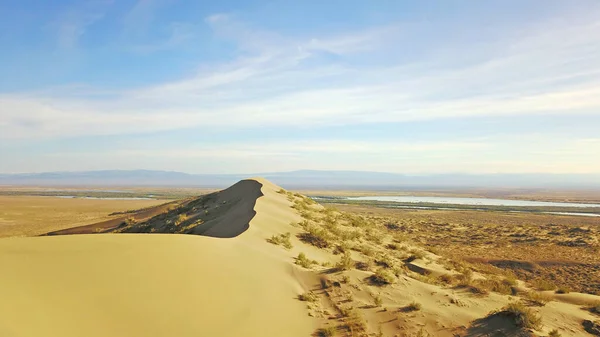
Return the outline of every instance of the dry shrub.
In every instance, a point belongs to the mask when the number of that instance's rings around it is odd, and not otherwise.
[[[360,230],[347,230],[339,229],[336,234],[341,240],[346,241],[359,240],[362,236],[362,234]]]
[[[369,223],[362,217],[357,215],[353,215],[347,214],[346,219],[350,225],[350,226],[355,227],[365,227],[369,226]]]
[[[418,259],[422,259],[425,257],[425,253],[422,251],[417,249],[413,249],[410,251],[411,255],[407,258],[406,257],[405,262],[409,263],[414,261]]]
[[[511,318],[516,326],[528,329],[536,329],[536,330],[541,328],[541,317],[530,308],[527,307],[521,303],[517,302],[512,302],[514,303],[510,303],[500,311],[492,313],[491,315],[496,315],[503,316]]]
[[[483,287],[477,282],[472,280],[467,282],[463,280],[463,281],[458,282],[460,283],[455,287],[465,289],[472,293],[476,295],[487,295],[489,294],[488,290]]]
[[[267,239],[268,242],[277,245],[281,245],[285,247],[286,249],[290,249],[293,248],[293,247],[290,240],[291,234],[288,232],[283,234],[277,235],[273,235],[271,238]]]
[[[495,292],[506,295],[514,295],[515,291],[513,291],[513,287],[508,282],[491,279],[487,279],[483,280],[479,279],[472,282],[472,285],[480,287],[486,290]]]
[[[373,265],[372,261],[368,260],[366,262],[360,261],[359,261],[355,263],[355,267],[360,270],[367,271],[371,270],[373,266]]]
[[[402,311],[409,312],[417,311],[421,310],[421,304],[415,301],[414,301],[409,304],[401,309]]]
[[[439,282],[441,283],[450,285],[454,283],[455,279],[453,275],[449,274],[443,274],[438,277]]]
[[[504,282],[509,285],[513,287],[517,285],[517,278],[515,274],[511,272],[506,272],[506,277],[504,278]]]
[[[351,269],[354,265],[354,261],[352,260],[351,255],[349,251],[346,251],[341,257],[340,261],[335,265],[336,268],[340,270],[347,270]]]
[[[332,237],[327,231],[312,225],[305,228],[306,232],[298,234],[298,238],[302,241],[306,243],[310,244],[319,248],[328,248],[331,244]]]
[[[562,336],[558,330],[556,329],[554,329],[549,332],[548,337],[560,337]]]
[[[359,248],[360,250],[360,252],[367,256],[371,257],[375,255],[375,251],[370,245],[364,244]]]
[[[549,281],[541,279],[538,279],[533,281],[532,280],[531,285],[536,289],[542,291],[555,290],[557,286],[553,283]]]
[[[402,227],[396,223],[392,222],[388,222],[383,225],[390,230],[395,231],[400,230]]]
[[[590,306],[589,309],[592,313],[599,314],[600,314],[600,302],[596,302]]]
[[[366,333],[367,326],[365,321],[363,317],[359,313],[352,309],[350,309],[344,316],[346,317],[342,326],[348,333],[349,331],[350,336],[364,336]]]
[[[459,286],[470,286],[473,280],[473,272],[469,269],[464,269],[461,274],[455,276],[458,281],[459,281]]]
[[[462,307],[466,306],[466,304],[464,302],[457,298],[452,297],[451,299],[450,297],[450,303],[457,305],[457,306]]]
[[[375,285],[382,286],[392,284],[396,281],[396,276],[395,278],[394,274],[387,270],[383,269],[379,269],[374,274],[369,277],[370,282]]]
[[[314,292],[310,291],[303,294],[300,294],[298,297],[299,300],[313,303],[314,302],[318,301],[318,297]]]
[[[544,306],[549,302],[553,300],[553,298],[551,295],[539,292],[531,291],[532,292],[527,292],[523,295],[531,304],[539,306]]]
[[[383,234],[382,234],[378,231],[372,228],[367,228],[365,232],[366,238],[368,240],[378,245],[382,244],[384,236]]]
[[[375,307],[381,307],[383,303],[383,302],[382,298],[380,294],[377,294],[373,296],[374,303]]]
[[[390,257],[384,255],[374,261],[379,266],[383,267],[384,268],[392,268],[394,264]]]
[[[310,269],[314,264],[318,264],[318,262],[317,261],[308,259],[305,254],[301,252],[296,258],[295,263],[296,264],[308,269]]]
[[[335,327],[329,326],[331,327],[322,328],[318,329],[316,333],[316,336],[321,337],[330,337],[335,336],[336,332],[337,332],[337,328]]]
[[[408,269],[405,265],[400,265],[402,266],[396,266],[392,268],[392,270],[393,274],[397,277],[400,277],[400,275],[405,275],[407,274],[409,270]]]

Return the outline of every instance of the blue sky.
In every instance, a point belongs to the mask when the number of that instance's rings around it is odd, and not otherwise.
[[[0,173],[113,169],[153,169],[203,173],[248,173],[305,169],[382,171],[408,173],[600,173],[600,2],[595,0],[555,1],[202,1],[153,0],[133,1],[0,1]]]

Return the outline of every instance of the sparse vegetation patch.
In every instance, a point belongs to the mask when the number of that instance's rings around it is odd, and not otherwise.
[[[267,239],[268,242],[277,245],[281,245],[287,249],[289,249],[293,248],[293,246],[290,240],[291,234],[288,232],[283,234],[277,235],[273,235],[271,238]]]
[[[516,326],[529,329],[540,329],[542,325],[541,317],[531,309],[527,307],[521,303],[517,302],[512,302],[514,303],[510,303],[500,311],[492,313],[491,315],[496,315],[505,316],[511,318],[514,322]]]
[[[392,284],[396,281],[396,276],[389,271],[384,269],[379,269],[374,274],[369,277],[369,279],[372,284],[380,286]]]

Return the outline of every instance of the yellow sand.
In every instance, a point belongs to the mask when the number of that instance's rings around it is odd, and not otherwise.
[[[420,330],[439,337],[492,335],[499,327],[505,328],[514,325],[508,318],[493,324],[484,319],[490,312],[501,308],[519,297],[491,293],[486,296],[479,296],[464,290],[421,282],[417,273],[436,275],[456,272],[446,269],[432,253],[409,264],[416,273],[401,275],[393,285],[378,288],[364,281],[373,273],[354,269],[344,272],[351,281],[326,295],[319,287],[319,273],[327,267],[317,267],[320,271],[305,270],[293,264],[293,257],[302,252],[312,259],[333,264],[341,258],[327,251],[300,242],[296,236],[302,229],[289,224],[302,219],[276,185],[262,179],[254,179],[262,184],[260,197],[254,206],[255,215],[247,231],[232,239],[170,234],[102,234],[0,239],[0,337],[64,337],[243,336],[248,337],[279,336],[310,336],[318,326],[337,326],[342,324],[335,307],[354,307],[364,319],[369,332],[382,332],[385,336],[416,335]],[[543,327],[535,336],[546,336],[555,327],[564,336],[583,336],[581,321],[585,319],[595,320],[596,316],[579,306],[599,299],[591,294],[554,295],[556,300],[534,309],[542,317]],[[293,248],[289,250],[266,242],[270,235],[290,232]],[[309,290],[316,291],[322,298],[307,311],[307,303],[298,300],[296,296]],[[416,300],[422,307],[420,311],[408,312],[400,310]],[[382,299],[383,307],[372,306],[375,293]],[[251,191],[239,189],[240,198],[250,198]],[[332,280],[341,280],[341,273],[325,274]],[[349,292],[354,296],[350,303],[339,292]]]
[[[251,222],[249,230],[234,239],[224,239],[196,236],[160,234],[106,234],[0,239],[0,337],[36,336],[78,337],[191,336],[308,336],[316,329],[316,321],[307,315],[305,304],[297,300],[296,296],[307,288],[286,254],[277,254],[281,249],[265,242],[265,237],[280,224],[289,224],[295,217],[285,197],[275,193],[273,184],[266,182],[262,189],[265,196],[258,199],[256,206],[257,214]]]
[[[112,219],[118,216],[109,216],[110,213],[149,207],[169,202],[165,200],[120,200],[48,197],[32,196],[0,196],[0,237],[27,236],[35,236],[58,230],[79,226]]]

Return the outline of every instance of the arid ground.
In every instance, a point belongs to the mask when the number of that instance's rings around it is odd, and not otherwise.
[[[114,212],[119,212],[158,205],[167,202],[163,200],[119,200],[97,199],[68,198],[33,196],[14,196],[0,195],[0,237],[17,236],[34,236],[53,231],[110,219],[116,217],[109,215]]]
[[[600,296],[594,295],[598,288],[597,265],[598,219],[498,212],[393,210],[352,205],[324,206],[301,194],[289,192],[263,179],[244,180],[225,190],[157,205],[141,205],[141,211],[130,211],[132,203],[108,210],[113,216],[96,214],[94,219],[56,226],[30,224],[32,233],[51,232],[52,236],[0,238],[0,269],[8,272],[0,274],[0,336],[199,336],[449,336],[593,336],[600,327]]]
[[[481,263],[480,267],[493,266],[513,272],[521,278],[533,282],[546,280],[550,287],[566,289],[600,295],[600,219],[592,217],[520,213],[443,210],[414,210],[390,209],[349,205],[335,205],[341,210],[363,215],[376,222],[399,225],[409,240],[418,242],[432,251],[459,260]]]

